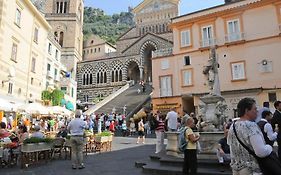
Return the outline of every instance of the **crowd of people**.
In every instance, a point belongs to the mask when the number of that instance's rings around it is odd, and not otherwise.
[[[224,126],[224,137],[219,140],[217,146],[217,155],[218,161],[221,165],[221,171],[223,171],[230,166],[233,172],[233,175],[271,175],[275,174],[277,175],[281,174],[275,171],[281,170],[281,156],[275,159],[271,158],[272,164],[269,168],[262,164],[263,158],[275,155],[273,147],[276,141],[278,145],[278,155],[281,155],[281,132],[278,127],[281,126],[281,102],[277,100],[274,104],[275,109],[274,113],[269,107],[269,102],[264,102],[263,107],[259,109],[257,108],[255,100],[251,98],[245,98],[240,100],[237,106],[238,118],[230,119]],[[185,128],[184,132],[187,144],[184,153],[183,175],[189,174],[196,175],[197,173],[197,153],[200,146],[200,136],[197,131],[198,121],[194,116],[194,112],[183,117],[181,123],[183,128]],[[177,120],[177,114],[173,108],[166,116],[168,131],[178,131],[179,123]],[[247,149],[252,150],[250,153]]]
[[[164,135],[165,131],[175,132],[180,130],[180,128],[185,128],[184,135],[187,143],[186,148],[183,152],[184,156],[183,174],[197,174],[197,153],[199,146],[200,136],[197,131],[198,121],[193,112],[180,117],[174,107],[166,114],[162,114],[158,112],[154,114],[147,114],[147,117],[134,120],[126,121],[126,115],[112,113],[108,114],[94,114],[89,116],[83,115],[81,111],[76,112],[75,119],[62,118],[56,118],[42,119],[34,124],[27,118],[19,122],[19,127],[15,130],[8,130],[8,123],[4,122],[0,122],[0,139],[3,141],[13,143],[12,146],[16,148],[23,143],[25,139],[32,137],[42,138],[46,137],[46,132],[55,132],[57,137],[61,137],[65,138],[68,134],[71,136],[72,152],[72,169],[84,168],[82,151],[83,147],[84,128],[93,132],[95,131],[99,133],[105,130],[113,133],[120,132],[124,136],[138,134],[136,144],[145,143],[145,135],[156,132],[156,154],[164,150]],[[281,102],[277,100],[274,104],[275,110],[273,115],[268,102],[264,102],[263,107],[258,110],[254,99],[248,98],[243,98],[237,105],[238,118],[229,121],[224,127],[224,137],[218,141],[217,154],[218,162],[223,165],[230,165],[234,175],[266,174],[257,162],[255,157],[266,157],[273,153],[274,142],[276,141],[278,145],[278,156],[281,155],[281,133],[278,126],[281,126]],[[254,157],[245,147],[245,146],[254,152]],[[10,152],[4,152],[4,161]],[[281,156],[279,156],[278,162],[281,161]]]

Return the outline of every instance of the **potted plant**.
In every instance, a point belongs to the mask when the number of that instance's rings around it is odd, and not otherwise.
[[[95,137],[95,141],[98,142],[107,142],[111,140],[112,140],[112,136],[111,132],[105,131],[103,132],[102,132],[96,135]]]
[[[32,137],[30,138],[29,138],[25,140],[24,141],[22,146],[21,147],[21,151],[24,152],[35,152],[40,151],[49,150],[51,149],[53,145],[52,146],[53,139],[49,138],[38,138]]]

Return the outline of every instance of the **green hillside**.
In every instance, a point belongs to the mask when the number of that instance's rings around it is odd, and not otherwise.
[[[85,7],[84,10],[84,28],[83,26],[84,39],[87,39],[91,34],[95,34],[99,36],[109,42],[115,44],[118,37],[121,35],[134,25],[133,18],[133,14],[129,12],[122,12],[119,14],[110,15],[106,15],[103,10],[90,7]]]

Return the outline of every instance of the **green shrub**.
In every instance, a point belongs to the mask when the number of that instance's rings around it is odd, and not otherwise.
[[[102,132],[96,135],[97,136],[111,136],[112,134],[112,133],[108,131],[103,131],[105,132]]]
[[[25,144],[38,143],[49,143],[53,142],[53,139],[49,138],[42,138],[30,137],[32,138],[25,139],[23,143]]]

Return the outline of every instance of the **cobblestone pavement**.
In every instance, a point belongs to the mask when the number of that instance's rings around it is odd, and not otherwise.
[[[135,168],[134,164],[136,160],[148,159],[148,156],[155,151],[155,142],[156,140],[152,138],[146,139],[146,144],[136,144],[136,138],[120,137],[115,137],[113,143],[113,148],[111,152],[104,153],[88,154],[88,156],[85,156],[85,164],[86,168],[81,170],[71,170],[71,160],[54,160],[46,164],[42,164],[31,166],[25,169],[21,169],[18,167],[12,168],[8,168],[0,169],[0,175],[114,175],[118,174],[123,175],[142,175],[142,170]]]

